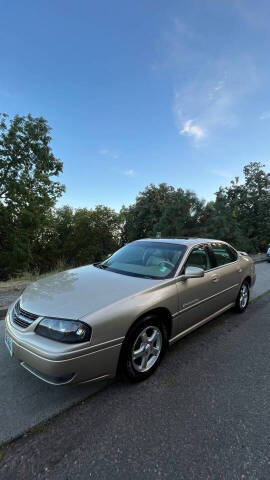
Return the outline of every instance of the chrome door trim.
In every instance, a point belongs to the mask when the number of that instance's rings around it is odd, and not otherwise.
[[[173,319],[183,313],[197,306],[206,302],[211,299],[228,291],[240,285],[240,283],[237,283],[232,286],[225,289],[206,298],[198,302],[180,310],[172,315],[172,317]]]
[[[187,329],[181,332],[174,337],[169,340],[169,345],[171,345],[196,329],[215,318],[216,317],[221,314],[228,310],[234,306],[234,303],[231,303],[224,307],[213,314],[212,314],[194,325],[193,325]]]
[[[188,248],[187,249],[182,259],[174,276],[174,278],[178,277],[180,272],[192,250],[199,247],[200,246],[207,246],[211,248],[211,244],[215,242],[214,241],[211,241],[203,243],[200,242],[196,244],[194,244]],[[220,266],[214,267],[208,270],[205,270],[205,272],[209,272],[228,266],[226,265],[231,265],[235,263],[239,263],[239,255],[237,251],[229,244],[227,242],[219,241],[217,242],[228,246],[233,249],[236,253],[237,255],[237,259],[232,262],[230,262],[226,264]]]

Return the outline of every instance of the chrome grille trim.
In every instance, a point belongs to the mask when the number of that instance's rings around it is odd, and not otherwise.
[[[26,311],[20,307],[20,302],[18,301],[15,305],[12,312],[12,321],[17,325],[22,328],[26,328],[34,322],[39,316],[32,313]]]

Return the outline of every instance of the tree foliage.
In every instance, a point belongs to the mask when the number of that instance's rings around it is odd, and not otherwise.
[[[41,269],[46,271],[55,266],[60,261],[66,265],[73,266],[77,266],[101,260],[109,254],[116,250],[118,246],[119,228],[119,216],[115,211],[105,206],[99,205],[93,209],[81,208],[75,210],[68,206],[64,206],[53,211],[50,217],[50,224],[41,237],[38,238],[34,247],[34,257],[37,269]]]
[[[137,196],[135,204],[127,208],[123,207],[120,213],[121,218],[123,222],[122,225],[122,233],[124,241],[130,241],[136,238],[144,238],[153,235],[156,224],[158,223],[164,210],[165,204],[169,201],[171,194],[175,191],[173,186],[169,186],[165,183],[163,183],[158,186],[151,184],[145,188],[146,189]]]
[[[151,185],[138,195],[135,204],[128,207],[123,206],[120,213],[122,237],[122,242],[128,241],[149,236],[155,236],[158,232],[163,237],[173,237],[196,236],[222,239],[231,243],[237,248],[251,252],[263,251],[266,247],[270,240],[270,174],[264,171],[264,164],[253,162],[244,167],[244,182],[240,183],[238,178],[233,179],[228,187],[221,187],[216,194],[215,200],[206,203],[198,198],[196,194],[188,190],[178,189],[163,183],[158,186]]]
[[[50,147],[51,138],[49,135],[50,129],[45,119],[41,117],[35,118],[30,115],[26,117],[16,115],[10,122],[7,115],[2,115],[0,123],[0,216],[1,220],[0,235],[0,244],[1,248],[0,259],[0,266],[1,278],[18,271],[31,268],[32,252],[32,246],[39,232],[43,228],[48,213],[64,190],[64,186],[50,177],[57,177],[62,170],[62,164],[53,154]]]
[[[270,174],[264,171],[264,166],[256,161],[244,166],[244,181],[240,182],[238,177],[232,180],[228,186],[219,188],[213,201],[207,203],[197,197],[194,192],[162,183],[157,185],[150,184],[138,195],[133,205],[122,207],[119,213],[103,205],[99,205],[91,209],[84,208],[74,209],[69,206],[54,208],[65,187],[55,180],[61,172],[63,165],[54,155],[50,146],[50,128],[44,118],[16,116],[11,120],[3,114],[0,118],[0,278],[5,279],[27,270],[50,271],[60,262],[70,266],[77,266],[101,260],[120,246],[135,239],[153,237],[160,233],[162,237],[176,237],[191,236],[223,239],[233,244],[237,249],[252,252],[263,251],[270,241]]]
[[[230,186],[224,188],[220,187],[219,191],[216,194],[216,199],[212,213],[208,219],[207,226],[207,230],[217,237],[232,243],[238,247],[250,251],[263,251],[266,247],[270,240],[270,174],[264,171],[264,165],[258,162],[252,162],[245,166],[243,171],[244,175],[244,182],[240,183],[238,177],[231,181]]]

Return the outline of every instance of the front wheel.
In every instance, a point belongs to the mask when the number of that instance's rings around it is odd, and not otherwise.
[[[140,320],[133,326],[125,339],[120,357],[120,371],[130,380],[134,382],[139,382],[149,377],[157,368],[161,361],[167,346],[167,332],[165,326],[158,316],[154,315],[150,315]]]
[[[235,310],[240,313],[244,312],[248,306],[250,293],[249,292],[249,284],[247,280],[242,283],[239,294],[238,295],[235,306]]]

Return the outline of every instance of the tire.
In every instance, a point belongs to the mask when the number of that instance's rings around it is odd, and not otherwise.
[[[166,328],[159,316],[155,315],[149,315],[142,318],[131,327],[123,344],[119,362],[119,370],[125,378],[133,382],[138,382],[147,379],[158,367],[167,348],[168,340],[168,336]]]
[[[246,279],[242,284],[240,290],[235,304],[235,308],[236,312],[241,313],[243,313],[246,309],[248,305],[249,301],[250,292],[249,283]]]

